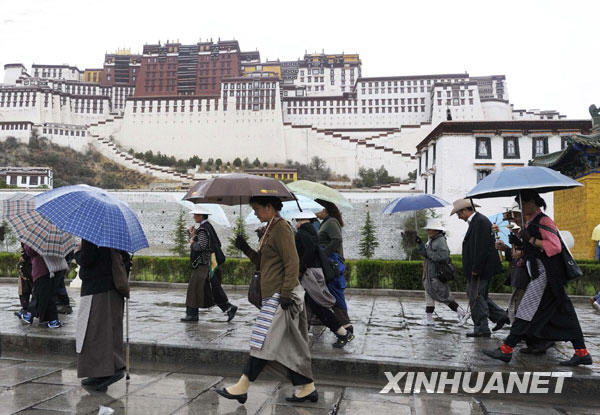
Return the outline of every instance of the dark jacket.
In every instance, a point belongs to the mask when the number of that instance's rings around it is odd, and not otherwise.
[[[106,292],[115,289],[112,273],[112,264],[110,248],[103,247],[99,247],[92,243],[86,240],[82,240],[82,249],[75,253],[75,258],[80,267],[79,276],[82,281],[81,292],[81,296],[96,294]]]
[[[328,258],[329,257],[336,252],[340,257],[344,258],[343,248],[342,231],[339,221],[335,217],[328,216],[322,222],[318,232],[319,243],[325,254]]]
[[[471,278],[472,273],[475,272],[481,279],[487,279],[503,271],[498,253],[495,248],[495,238],[492,231],[492,225],[488,218],[478,212],[475,212],[463,241],[462,248],[462,261],[464,274],[467,279]]]
[[[295,241],[300,263],[300,275],[304,274],[307,268],[321,268],[321,263],[319,255],[318,235],[312,223],[304,223],[299,228],[295,235]]]
[[[48,269],[41,255],[33,249],[27,245],[24,245],[23,248],[25,253],[31,260],[31,272],[32,278],[34,282],[41,277],[49,274]]]

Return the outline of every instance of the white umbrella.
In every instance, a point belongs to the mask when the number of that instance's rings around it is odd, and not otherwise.
[[[232,227],[223,209],[220,205],[216,204],[195,204],[189,201],[179,199],[176,195],[177,202],[191,211],[194,207],[201,206],[207,209],[210,213],[210,221],[221,226],[228,227]]]

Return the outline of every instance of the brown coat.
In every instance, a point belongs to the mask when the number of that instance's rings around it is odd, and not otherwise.
[[[280,291],[282,297],[290,298],[292,290],[299,284],[298,276],[299,270],[299,260],[295,244],[294,234],[288,223],[284,220],[280,219],[272,225],[267,234],[259,252],[257,252],[250,248],[243,251],[261,272],[261,290],[262,298],[270,298],[275,292]]]

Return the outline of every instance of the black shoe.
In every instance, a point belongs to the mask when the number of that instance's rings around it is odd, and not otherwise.
[[[508,317],[503,317],[497,322],[494,328],[492,328],[492,331],[497,331],[501,329],[506,325],[510,323],[510,319],[509,321]]]
[[[351,325],[345,329],[347,330],[347,331],[353,334],[353,326]]]
[[[491,333],[478,333],[470,332],[465,335],[468,337],[482,337],[489,338],[491,335]]]
[[[238,309],[238,307],[234,305],[231,305],[229,309],[226,312],[228,317],[227,322],[229,322],[234,318],[236,313]]]
[[[94,386],[105,379],[106,378],[98,378],[90,377],[81,380],[81,385],[86,386],[90,386],[94,385]]]
[[[335,348],[343,348],[348,342],[352,341],[355,337],[350,331],[347,331],[347,333],[345,336],[337,335],[337,340],[332,346]]]
[[[569,360],[560,362],[559,365],[564,366],[572,366],[585,365],[589,365],[593,364],[593,362],[590,354],[588,353],[587,355],[583,356],[578,356],[574,354]]]
[[[293,395],[290,397],[286,397],[286,401],[290,402],[299,403],[307,401],[316,402],[317,402],[319,397],[317,389],[310,394],[304,397],[300,398]]]
[[[236,400],[241,404],[244,404],[247,400],[247,393],[235,395],[228,392],[227,392],[226,388],[217,388],[219,389],[214,389],[215,392],[221,396],[227,399]]]
[[[72,312],[73,311],[71,306],[69,305],[57,305],[57,313],[62,314],[71,314]]]
[[[193,316],[187,315],[185,317],[180,319],[180,321],[185,322],[195,322],[199,321],[199,318],[197,316]]]
[[[483,350],[483,353],[489,357],[503,361],[506,363],[510,362],[510,361],[512,357],[512,353],[503,353],[501,349],[497,348],[498,349],[487,350]]]
[[[102,380],[96,384],[96,391],[101,391],[106,389],[107,387],[116,382],[124,377],[124,371],[120,371],[109,377],[102,378]]]

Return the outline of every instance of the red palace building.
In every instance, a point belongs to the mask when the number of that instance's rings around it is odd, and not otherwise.
[[[141,63],[135,85],[135,97],[198,96],[220,96],[220,83],[222,79],[241,76],[241,52],[237,41],[221,41],[217,42],[202,42],[192,45],[183,45],[179,43],[144,45]]]

